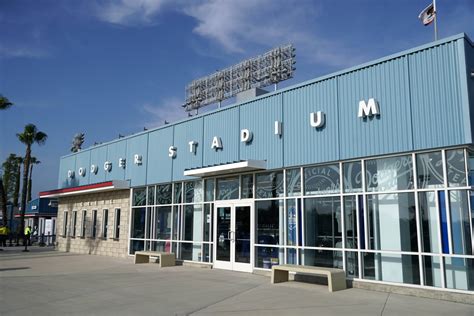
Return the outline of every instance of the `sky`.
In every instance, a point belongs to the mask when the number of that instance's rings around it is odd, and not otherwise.
[[[60,157],[69,153],[73,136],[80,131],[85,133],[84,149],[97,142],[105,142],[141,131],[185,118],[187,114],[181,107],[185,99],[185,86],[192,81],[284,44],[292,43],[296,49],[296,71],[293,79],[280,83],[279,88],[292,85],[424,44],[434,40],[433,25],[423,26],[417,16],[431,0],[227,0],[173,0],[50,0],[0,0],[0,93],[14,103],[14,108],[0,112],[0,164],[11,153],[24,156],[25,148],[15,137],[30,122],[49,135],[44,146],[33,145],[32,152],[41,162],[33,171],[33,197],[39,192],[57,188]],[[464,32],[474,40],[474,0],[437,0],[439,39]],[[208,106],[201,110],[212,110],[216,106]]]

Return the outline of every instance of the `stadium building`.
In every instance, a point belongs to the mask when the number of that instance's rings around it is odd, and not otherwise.
[[[124,257],[143,249],[173,252],[178,259],[224,269],[252,272],[267,271],[272,265],[285,263],[345,269],[347,279],[362,283],[373,283],[435,289],[474,294],[474,256],[473,251],[474,197],[474,45],[466,35],[460,34],[290,87],[250,98],[220,109],[102,144],[60,158],[58,189],[40,193],[41,197],[58,197],[57,229],[59,250]]]

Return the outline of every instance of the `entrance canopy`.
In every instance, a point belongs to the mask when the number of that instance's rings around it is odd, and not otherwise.
[[[100,192],[116,190],[121,189],[128,189],[130,186],[129,181],[117,180],[105,182],[95,184],[79,186],[70,188],[66,188],[48,191],[44,191],[39,193],[40,197],[43,198],[61,197],[66,196],[76,195],[88,193],[96,193]]]
[[[260,170],[265,170],[267,169],[265,160],[246,160],[243,161],[225,164],[193,169],[185,170],[184,173],[185,176],[189,176],[202,177],[219,175],[235,173],[239,173]]]

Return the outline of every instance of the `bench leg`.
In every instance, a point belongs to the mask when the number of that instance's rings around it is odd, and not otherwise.
[[[272,273],[271,278],[271,282],[272,284],[277,283],[286,282],[288,281],[289,271],[272,269]]]
[[[345,274],[341,273],[337,274],[333,274],[328,276],[328,288],[329,292],[332,292],[346,289],[347,288]]]
[[[162,267],[175,266],[175,257],[171,255],[162,255],[159,257],[160,263],[159,262],[161,268]]]
[[[139,255],[135,254],[135,258],[134,263],[136,264],[145,263],[149,263],[149,256],[147,255]]]

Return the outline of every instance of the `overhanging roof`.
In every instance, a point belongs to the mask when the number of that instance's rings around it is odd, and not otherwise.
[[[245,160],[245,161],[206,167],[187,170],[184,171],[184,176],[190,176],[201,177],[218,175],[236,173],[251,171],[262,170],[266,170],[266,161],[262,160]]]
[[[129,181],[117,180],[113,180],[115,181],[111,181],[94,184],[80,186],[47,191],[40,192],[39,195],[41,198],[50,197],[59,197],[75,195],[90,193],[95,193],[122,189],[126,189],[130,188]]]

